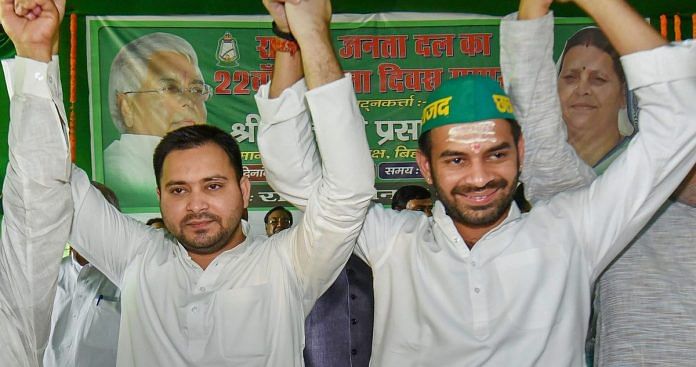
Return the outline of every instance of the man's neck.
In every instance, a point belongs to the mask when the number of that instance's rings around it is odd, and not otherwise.
[[[456,229],[470,250],[472,249],[477,242],[486,234],[501,224],[508,216],[510,211],[510,206],[500,218],[493,223],[488,225],[482,226],[472,225],[453,221]]]
[[[220,255],[225,252],[233,249],[240,245],[245,241],[246,237],[242,232],[240,227],[240,234],[235,234],[225,246],[219,250],[215,252],[207,254],[203,254],[195,253],[191,251],[187,251],[192,260],[197,264],[204,270]]]

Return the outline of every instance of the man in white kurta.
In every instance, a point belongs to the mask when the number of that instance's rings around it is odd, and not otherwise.
[[[58,278],[58,284],[51,317],[51,331],[43,360],[44,367],[89,367],[93,366],[108,367],[115,367],[120,320],[120,290],[101,272],[71,248],[70,254],[61,260]],[[120,210],[119,202],[114,192],[104,185],[93,182],[109,202]]]
[[[50,317],[60,258],[68,236],[73,209],[70,194],[70,163],[68,149],[67,129],[61,93],[56,81],[48,75],[58,75],[57,63],[48,64],[27,59],[37,54],[27,45],[25,36],[36,30],[34,24],[15,16],[11,2],[3,2],[0,12],[5,30],[13,40],[18,51],[17,66],[11,73],[5,73],[10,95],[9,162],[3,186],[3,201],[4,217],[1,224],[0,267],[0,366],[39,367],[50,330]],[[44,16],[59,17],[52,2],[38,1],[46,9]],[[51,43],[49,38],[48,48],[42,56],[46,62],[51,58]],[[58,27],[57,19],[52,26]]]
[[[120,322],[120,290],[91,263],[81,264],[72,250],[71,254],[62,259],[58,279],[58,287],[53,304],[53,313],[51,319],[51,333],[43,361],[45,367],[86,367],[97,366],[106,367],[115,366]]]
[[[657,213],[622,253],[604,272],[597,282],[595,308],[598,313],[594,359],[597,366],[627,366],[650,365],[692,366],[696,348],[696,247],[696,189],[696,165],[692,170],[691,181],[687,178],[675,195]],[[549,14],[529,19],[521,19],[517,13],[505,18],[501,24],[501,65],[504,77],[517,111],[542,110],[547,118],[529,122],[523,127],[526,137],[526,187],[530,201],[543,200],[558,192],[574,189],[590,183],[596,176],[575,153],[567,142],[556,92],[556,69],[552,58],[553,48],[553,15]],[[628,181],[625,189],[630,192],[634,185]]]
[[[513,203],[502,222],[487,232],[472,246],[468,246],[441,202],[436,202],[432,220],[416,213],[398,213],[375,206],[371,207],[358,240],[357,252],[373,268],[375,293],[375,326],[371,364],[378,366],[459,366],[465,365],[520,366],[580,366],[584,364],[584,343],[590,311],[591,285],[604,268],[644,225],[687,173],[696,159],[696,107],[693,100],[696,95],[696,47],[692,44],[659,47],[659,36],[622,2],[611,0],[601,4],[579,1],[607,32],[618,38],[626,55],[622,60],[629,84],[642,100],[641,131],[623,156],[588,188],[558,195],[537,205],[529,214],[521,214]],[[268,175],[284,183],[275,190],[301,207],[320,173],[318,165],[307,165],[316,160],[305,110],[291,117],[275,115],[273,109],[260,107],[263,122],[258,140]],[[627,39],[607,18],[623,20],[621,26],[646,31],[654,43],[645,43],[647,38]],[[297,85],[284,96],[288,104],[295,100],[300,111],[303,90]],[[539,119],[545,116],[521,113],[516,116],[518,120]],[[301,144],[276,146],[281,137]],[[280,156],[285,159],[283,167],[273,163]],[[358,152],[359,146],[343,153],[350,155]],[[632,190],[625,190],[626,182],[631,182]]]
[[[359,116],[350,78],[343,77],[334,56],[330,69],[315,67],[329,64],[325,57],[330,50],[327,14],[314,14],[313,9],[326,9],[324,0],[313,0],[297,5],[289,20],[296,19],[300,30],[307,28],[298,39],[315,57],[305,57],[304,64],[313,81],[305,97],[314,115],[317,140],[322,145],[323,171],[318,190],[310,197],[303,220],[295,227],[271,237],[246,237],[232,249],[222,252],[204,267],[200,266],[178,240],[164,231],[155,230],[120,213],[91,185],[84,171],[74,166],[71,184],[75,208],[70,242],[77,251],[98,268],[122,290],[122,313],[117,366],[302,366],[304,318],[323,291],[331,285],[350,255],[374,190],[372,186],[374,177],[362,120]],[[337,117],[326,106],[347,102],[350,112]],[[320,43],[311,38],[317,25],[323,29]],[[341,153],[357,145],[361,147],[358,154],[349,156]],[[243,233],[249,233],[246,222],[241,222]],[[54,148],[51,153],[63,154],[64,150]],[[52,132],[37,131],[39,137]],[[42,118],[34,113],[26,118]]]

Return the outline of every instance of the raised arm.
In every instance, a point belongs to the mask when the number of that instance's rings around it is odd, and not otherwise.
[[[72,194],[71,224],[69,237],[61,246],[61,250],[67,242],[116,284],[120,285],[123,271],[135,254],[147,248],[147,242],[161,235],[147,226],[121,213],[110,205],[99,191],[91,185],[91,181],[85,172],[73,165],[69,188]],[[45,77],[50,89],[53,102],[61,113],[62,120],[66,121],[64,112],[57,56],[53,56],[54,60],[46,70]],[[43,48],[27,44],[25,52],[18,46],[18,55],[26,53],[35,59],[51,58],[51,49],[56,50],[57,34],[46,33],[46,38],[52,40],[53,46],[48,48],[47,53]],[[62,154],[68,154],[67,148],[54,145],[43,145],[47,156],[54,155],[59,158]],[[23,64],[17,61],[3,61],[3,67],[12,74],[23,71]],[[46,170],[55,166],[50,160],[34,160],[34,167],[38,170]],[[26,118],[31,119],[41,115],[39,110],[28,109]],[[45,7],[39,5],[42,10],[33,12],[38,15],[37,22],[47,11]],[[43,202],[47,205],[53,205],[54,196],[46,196]],[[11,95],[17,83],[7,84]],[[23,3],[31,2],[35,5],[42,0],[27,0]],[[27,35],[32,32],[22,32]],[[52,132],[48,129],[45,134]]]
[[[66,122],[61,100],[53,82],[48,76],[58,70],[57,62],[48,63],[51,59],[53,41],[50,36],[58,28],[60,13],[51,0],[39,1],[44,11],[32,20],[15,15],[13,0],[3,0],[0,4],[0,16],[3,27],[14,43],[18,55],[13,66],[4,70],[10,93],[9,162],[3,187],[3,200],[2,241],[0,249],[0,325],[3,330],[0,339],[0,364],[10,366],[40,365],[50,330],[50,315],[56,288],[60,258],[68,238],[72,213],[72,204],[69,185],[70,171]]]
[[[588,185],[595,177],[594,172],[576,153],[572,146],[567,142],[567,132],[563,120],[558,96],[556,71],[553,59],[553,16],[549,11],[550,0],[523,0],[520,4],[519,12],[506,16],[501,22],[501,67],[506,90],[513,103],[516,117],[522,128],[525,141],[525,154],[521,180],[525,184],[526,198],[532,202],[549,199],[557,193]]]
[[[626,55],[642,51],[650,50],[666,44],[666,42],[648,23],[623,0],[575,0],[575,3],[587,12],[597,23],[620,55]]]
[[[93,186],[87,174],[80,168],[73,166],[71,185],[72,196],[74,204],[74,212],[69,241],[71,246],[112,281],[116,285],[120,288],[125,269],[138,253],[145,251],[152,246],[160,246],[165,243],[162,239],[165,231],[159,231],[120,212],[106,200],[99,190]]]
[[[294,4],[286,3],[285,8],[290,27],[302,51],[302,62],[308,90],[304,97],[314,123],[316,142],[303,140],[301,144],[308,143],[315,146],[316,152],[322,157],[322,164],[318,165],[319,181],[310,188],[305,214],[299,226],[280,239],[289,238],[294,245],[290,247],[292,260],[305,293],[306,311],[326,288],[331,285],[350,255],[363,222],[370,200],[374,194],[374,174],[361,115],[358,108],[350,77],[343,74],[334,53],[329,33],[331,6],[328,0],[304,0]],[[275,164],[285,170],[294,169],[284,164],[284,155],[269,156],[260,144],[261,153],[267,166]],[[285,182],[273,182],[280,176],[268,176],[273,186],[277,187]],[[266,144],[276,145],[277,141],[266,141]],[[281,140],[289,137],[275,136]],[[297,148],[293,148],[292,158]],[[296,140],[290,144],[299,144]]]
[[[261,118],[261,123],[257,139],[268,181],[281,197],[302,210],[306,208],[308,198],[321,178],[321,164],[312,129],[310,114],[305,103],[305,94],[307,90],[302,62],[302,48],[296,50],[288,49],[276,51],[275,64],[270,84],[262,86],[255,97]],[[264,4],[276,23],[279,31],[291,35],[285,9],[285,2],[274,0],[264,0]],[[278,42],[284,42],[282,38],[277,37]]]
[[[553,201],[554,210],[567,211],[577,232],[583,239],[585,255],[595,278],[604,268],[640,230],[676,188],[696,162],[696,67],[696,45],[692,42],[668,46],[644,20],[622,1],[615,0],[596,1],[576,1],[593,16],[619,52],[623,54],[622,61],[629,87],[634,90],[639,98],[641,110],[640,121],[640,130],[627,149],[589,188],[573,195],[562,195]],[[573,212],[571,208],[582,208]],[[618,27],[613,22],[622,23]]]

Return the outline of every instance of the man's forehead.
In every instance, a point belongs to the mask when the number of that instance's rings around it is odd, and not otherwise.
[[[268,216],[271,217],[289,217],[290,215],[283,210],[279,209],[274,211]]]
[[[481,121],[446,125],[433,129],[441,140],[444,140],[449,142],[467,144],[472,143],[499,142],[507,138],[512,136],[508,120],[501,119],[494,119]]]
[[[152,54],[148,62],[148,71],[155,76],[155,78],[162,80],[169,79],[177,80],[184,76],[188,78],[202,80],[202,75],[198,66],[194,64],[189,56],[175,51],[158,51]]]
[[[502,119],[495,119],[469,123],[446,125],[433,129],[432,144],[434,150],[441,151],[470,151],[477,153],[496,147],[507,144],[514,147],[515,143],[509,121]]]
[[[412,206],[432,206],[432,199],[430,198],[425,198],[421,199],[412,199],[408,201],[407,205]]]
[[[230,179],[235,177],[234,170],[230,161],[223,149],[215,144],[207,143],[200,146],[184,149],[174,149],[167,154],[164,159],[162,169],[162,181],[166,183],[170,181],[202,182],[206,182],[216,178],[223,179]]]

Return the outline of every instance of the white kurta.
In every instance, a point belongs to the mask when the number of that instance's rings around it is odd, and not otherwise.
[[[696,226],[696,207],[679,202],[668,201],[597,281],[595,311],[598,315],[594,355],[596,366],[691,366],[696,352]],[[501,65],[506,85],[517,111],[528,111],[544,105],[549,112],[544,119],[525,121],[522,129],[527,137],[525,146],[526,188],[532,200],[558,192],[589,184],[595,176],[572,151],[563,134],[553,134],[564,126],[560,116],[560,104],[556,95],[556,70],[551,57],[553,46],[553,24],[551,15],[532,21],[518,21],[514,15],[504,19],[501,26]],[[626,191],[632,190],[633,182],[625,182]]]
[[[306,99],[314,114],[318,142],[325,150],[320,183],[309,200],[306,212],[298,225],[271,237],[249,237],[236,247],[221,254],[204,270],[192,261],[183,247],[163,231],[153,229],[120,213],[108,203],[80,169],[74,168],[71,184],[75,209],[70,242],[77,251],[98,268],[121,289],[121,319],[117,366],[302,366],[304,318],[323,291],[331,285],[350,256],[374,190],[374,176],[362,120],[351,113],[337,115],[321,106],[336,105],[355,96],[349,79],[342,79],[307,92]],[[356,155],[331,154],[335,151],[348,151],[356,145],[362,147]]]
[[[58,279],[58,289],[54,300],[49,343],[43,358],[45,367],[112,367],[116,365],[116,358],[120,320],[120,290],[92,264],[81,266],[73,255],[62,259]]]
[[[0,366],[39,366],[49,334],[52,303],[55,292],[60,258],[67,239],[73,211],[69,185],[70,175],[70,163],[67,145],[67,129],[61,93],[55,78],[48,75],[58,75],[57,60],[48,64],[17,57],[12,71],[6,68],[5,73],[11,99],[9,135],[9,162],[3,188],[3,200],[2,241],[0,245]]]
[[[396,212],[375,206],[371,207],[358,240],[357,252],[373,267],[375,295],[375,324],[371,364],[375,366],[582,366],[584,362],[584,343],[590,311],[591,285],[601,271],[645,224],[687,173],[696,160],[696,61],[696,45],[687,43],[624,56],[622,60],[629,84],[642,100],[641,130],[625,153],[604,174],[585,189],[558,195],[548,201],[538,203],[530,213],[521,215],[514,204],[503,223],[486,234],[469,250],[439,201],[435,206],[432,221],[418,213]],[[313,150],[302,145],[311,140],[306,113],[299,112],[291,116],[274,115],[272,107],[260,107],[263,122],[258,139],[268,177],[275,177],[284,184],[275,187],[279,193],[301,207],[316,184],[303,185],[320,175]],[[301,101],[301,87],[286,95],[287,102]],[[283,137],[301,144],[278,146],[274,143]],[[340,153],[349,156],[359,152],[360,146]],[[283,166],[274,163],[280,155],[285,159]],[[286,180],[286,176],[307,178],[303,180]],[[517,118],[540,118],[535,113]],[[632,182],[632,190],[625,190],[626,182]]]

